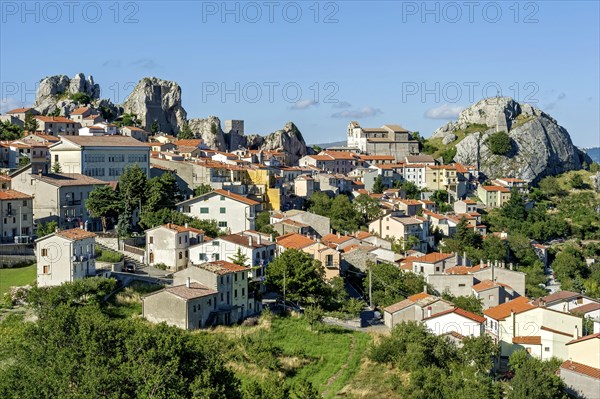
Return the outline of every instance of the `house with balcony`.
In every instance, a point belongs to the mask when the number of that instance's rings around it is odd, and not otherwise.
[[[6,243],[23,242],[27,242],[29,238],[34,234],[33,227],[33,196],[10,189],[7,190],[0,190],[0,219],[3,223],[0,223],[0,242]]]
[[[277,248],[277,253],[281,254],[289,249],[296,249],[302,251],[311,255],[315,260],[319,261],[324,268],[325,274],[325,279],[327,280],[340,275],[341,259],[341,253],[335,249],[317,240],[310,238],[305,235],[294,233],[289,233],[276,238]]]
[[[189,247],[189,260],[193,265],[204,263],[208,261],[216,261],[220,260],[231,261],[240,254],[246,257],[246,266],[251,268],[250,274],[252,279],[259,280],[264,280],[266,266],[276,257],[276,243],[263,237],[263,234],[257,234],[251,231],[246,231],[235,234],[230,234],[218,237]]]
[[[42,133],[54,136],[74,136],[78,135],[78,131],[81,126],[81,124],[72,120],[71,119],[59,116],[43,116],[39,115],[35,117],[38,125],[36,132],[42,132]]]
[[[402,240],[402,242],[410,242],[413,244],[412,248],[423,252],[427,252],[428,248],[433,246],[434,242],[433,237],[429,233],[429,219],[418,216],[407,216],[397,212],[393,212],[375,220],[369,224],[369,231],[383,238],[393,238]]]
[[[142,298],[143,317],[154,323],[164,322],[185,329],[197,329],[221,324],[226,325],[239,322],[245,318],[260,311],[260,305],[254,299],[248,288],[249,278],[249,271],[247,267],[220,260],[193,265],[174,274],[173,286],[147,295]]]
[[[37,284],[42,287],[51,286],[55,286],[96,275],[95,264],[95,234],[78,228],[73,229],[62,230],[38,239],[35,242],[35,248],[37,264]]]
[[[14,189],[29,195],[33,197],[33,213],[35,218],[34,223],[44,223],[53,220],[57,222],[60,229],[81,228],[92,231],[101,231],[102,227],[100,220],[90,216],[85,206],[85,202],[89,196],[89,193],[97,187],[109,183],[88,176],[72,173],[62,173],[36,174],[30,173],[31,167],[20,170],[12,176],[11,184]]]
[[[228,232],[238,232],[255,229],[255,221],[257,213],[260,211],[260,203],[243,196],[222,189],[218,189],[213,191],[178,203],[177,210],[186,215],[195,217],[204,220],[216,220],[219,228],[223,231]]]
[[[189,260],[189,247],[196,244],[204,242],[204,231],[187,226],[182,226],[170,223],[152,228],[145,231],[146,237],[145,258],[148,264],[152,266],[159,264],[164,264],[171,270],[179,270],[187,267]]]

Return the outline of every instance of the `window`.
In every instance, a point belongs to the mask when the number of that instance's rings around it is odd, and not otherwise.
[[[238,296],[238,291],[236,288],[234,291],[234,298],[237,298]]]
[[[182,243],[181,236],[179,236],[178,239],[178,244],[181,244]]]
[[[43,274],[49,274],[49,265],[44,265],[43,268]]]
[[[179,252],[178,256],[180,260],[181,258],[182,260],[183,255],[182,252]]]
[[[26,207],[28,204],[27,205],[27,200],[23,200],[22,205],[22,206]]]
[[[59,162],[59,155],[55,155],[55,159],[54,160],[55,162]]]
[[[222,292],[220,296],[221,296],[221,301],[225,300],[224,299],[224,295]]]
[[[225,196],[221,195],[220,198],[221,201],[224,201],[225,200]]]
[[[188,241],[188,236],[186,236],[188,235],[184,236],[185,240],[185,243],[189,242]]]
[[[207,259],[206,254],[207,253],[200,253],[199,256],[199,260],[204,261]]]
[[[207,207],[204,207],[200,208],[200,213],[203,214],[207,214],[209,213],[209,209]]]
[[[219,246],[219,241],[217,240],[212,240],[211,242],[213,246]]]
[[[187,249],[185,252],[185,257],[188,258],[189,256],[189,252]]]
[[[550,347],[545,347],[544,350],[545,352],[549,352],[550,351]]]
[[[241,292],[242,296],[245,296],[245,288],[242,288]]]
[[[333,255],[326,255],[326,266],[328,267],[332,267],[333,265]]]
[[[219,221],[218,223],[218,227],[227,227],[227,222],[225,221]]]
[[[47,256],[47,248],[42,248],[42,256]]]
[[[236,281],[238,281],[238,275],[236,272],[234,275],[234,281],[238,282]]]
[[[459,287],[465,287],[465,284],[458,284]]]
[[[226,208],[222,207],[220,209],[220,213],[223,214],[227,213],[226,212]]]
[[[208,306],[210,307],[212,304],[212,299],[209,298],[208,301]]]
[[[150,236],[149,239],[149,243],[152,244],[153,244],[153,236]]]
[[[494,300],[494,295],[489,295],[488,299],[490,300]]]
[[[241,280],[244,280],[245,278],[245,273],[242,273],[241,276]]]

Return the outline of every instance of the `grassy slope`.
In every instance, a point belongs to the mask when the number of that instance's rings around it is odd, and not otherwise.
[[[457,137],[456,140],[446,145],[442,144],[442,138],[427,139],[428,144],[437,148],[437,150],[431,154],[436,159],[441,156],[444,151],[451,148],[456,147],[456,145],[470,133],[479,132],[484,132],[489,129],[486,125],[471,125],[465,129],[461,129],[454,132]]]
[[[1,295],[8,291],[9,287],[16,286],[21,286],[35,283],[36,277],[36,266],[34,265],[25,267],[6,269],[0,269],[0,295]]]

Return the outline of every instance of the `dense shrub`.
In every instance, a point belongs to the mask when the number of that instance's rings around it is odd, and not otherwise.
[[[512,147],[511,140],[509,136],[506,132],[501,132],[492,133],[485,141],[486,145],[492,154],[499,155],[507,155],[511,151]]]

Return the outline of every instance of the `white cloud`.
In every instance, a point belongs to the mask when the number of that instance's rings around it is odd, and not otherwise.
[[[333,104],[333,108],[342,108],[340,109],[347,108],[351,108],[351,104],[349,102],[343,101],[341,101]]]
[[[332,118],[342,118],[346,119],[351,118],[359,119],[369,117],[375,116],[379,114],[384,113],[380,109],[368,106],[361,109],[354,110],[350,110],[337,112],[331,115]]]
[[[454,119],[458,117],[460,113],[463,109],[463,107],[459,105],[451,104],[446,103],[437,107],[431,108],[427,110],[424,114],[426,118],[433,119]]]
[[[290,108],[296,110],[302,110],[310,108],[310,107],[318,105],[318,102],[315,101],[310,99],[302,99],[304,100],[300,100],[293,104]]]
[[[1,99],[0,100],[0,113],[4,113],[13,109],[24,107],[26,106],[26,103],[22,101],[18,100],[14,98],[3,98]]]

